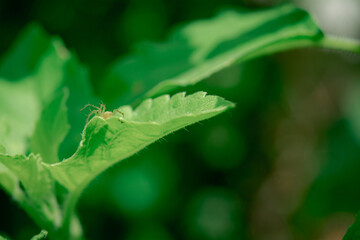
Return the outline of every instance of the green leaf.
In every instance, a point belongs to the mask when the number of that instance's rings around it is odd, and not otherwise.
[[[31,154],[27,158],[23,155],[18,155],[12,156],[8,155],[0,154],[0,162],[16,176],[20,180],[24,187],[27,193],[31,198],[38,199],[46,198],[47,195],[53,191],[53,181],[47,169],[41,164],[41,160],[39,156]]]
[[[151,97],[171,91],[177,88],[194,84],[231,65],[258,56],[275,52],[286,49],[300,47],[315,44],[323,38],[323,34],[305,11],[298,9],[291,5],[284,5],[278,7],[257,11],[236,11],[232,10],[224,11],[214,18],[209,20],[201,20],[187,25],[174,32],[166,42],[157,44],[149,43],[140,45],[135,53],[116,62],[109,72],[103,84],[101,91],[102,96],[109,101],[124,102],[131,102],[142,96]]]
[[[0,98],[0,184],[39,225],[48,230],[53,232],[61,226],[62,216],[54,191],[54,180],[41,159],[40,155],[49,163],[58,162],[58,151],[61,146],[64,155],[68,154],[75,146],[74,152],[81,138],[80,134],[85,122],[86,115],[78,110],[87,103],[92,101],[93,97],[89,83],[87,71],[78,61],[75,57],[70,54],[59,39],[48,37],[37,25],[30,25],[17,39],[16,43],[6,55],[0,68]],[[65,103],[68,96],[67,106],[71,115],[69,119],[71,127],[68,135],[67,113]],[[28,153],[30,149],[39,155],[31,154],[27,157],[19,154]],[[59,145],[66,135],[65,144]],[[63,92],[64,87],[69,90],[69,94]],[[39,51],[31,49],[39,45]],[[12,69],[19,69],[18,73]]]
[[[13,156],[0,154],[0,182],[2,186],[33,219],[40,226],[49,229],[51,229],[59,227],[61,220],[60,208],[59,207],[56,200],[54,188],[54,180],[51,176],[47,168],[43,166],[41,159],[38,155],[31,154],[27,157],[23,155],[17,155]],[[19,187],[23,185],[23,189]]]
[[[358,214],[355,220],[355,221],[350,227],[347,231],[343,239],[344,240],[356,240],[360,239],[360,215]]]
[[[22,191],[19,186],[19,181],[17,177],[6,167],[1,162],[0,164],[0,184],[6,192],[10,195],[15,199],[19,199],[21,194],[22,194]],[[4,146],[0,144],[0,154],[5,154],[6,152],[6,150]]]
[[[146,100],[134,110],[127,106],[118,109],[124,113],[124,119],[121,114],[105,119],[101,117],[94,117],[86,126],[83,133],[83,139],[76,153],[70,158],[56,164],[46,165],[50,170],[54,178],[71,191],[75,191],[83,188],[94,178],[100,173],[112,165],[132,155],[157,140],[172,132],[194,123],[214,116],[234,106],[232,103],[216,96],[206,96],[206,92],[199,92],[185,97],[185,93],[179,93],[170,98],[168,94],[154,99],[150,99]]]
[[[17,39],[16,43],[6,55],[6,58],[0,68],[7,69],[16,68],[25,65],[24,71],[20,74],[22,78],[12,81],[14,77],[15,72],[8,72],[1,75],[0,82],[0,144],[4,146],[9,154],[23,154],[28,152],[31,140],[31,136],[37,136],[34,132],[38,120],[45,115],[41,116],[43,111],[65,87],[69,87],[70,93],[68,104],[71,115],[69,119],[71,127],[70,132],[66,138],[66,142],[63,146],[64,151],[68,153],[70,151],[74,152],[80,139],[79,135],[83,127],[85,116],[78,109],[90,101],[91,102],[93,98],[88,80],[87,70],[78,63],[77,59],[70,54],[59,39],[47,37],[37,25],[30,25]],[[41,46],[41,51],[34,52],[33,48],[38,45]]]
[[[59,161],[58,157],[58,153],[60,144],[65,137],[69,129],[69,126],[67,118],[67,114],[66,101],[69,94],[66,88],[63,93],[59,94],[43,111],[41,114],[40,120],[36,123],[35,131],[31,139],[31,143],[30,148],[32,153],[39,153],[45,163],[55,163]]]
[[[35,93],[30,90],[36,88],[30,78],[21,81],[11,82],[0,78],[0,113],[1,111],[0,120],[0,144],[6,148],[7,152],[11,154],[20,153],[25,153],[28,139],[32,133],[34,125],[39,115],[41,105]]]
[[[16,200],[21,198],[22,191],[19,186],[19,181],[17,177],[4,165],[1,162],[0,165],[0,184],[4,190]]]
[[[6,79],[0,79],[0,112],[2,113],[0,117],[0,143],[6,147],[8,153],[12,154],[21,153],[25,153],[28,147],[28,141],[34,130],[35,124],[40,116],[43,107],[47,106],[61,88],[63,76],[62,71],[66,58],[58,57],[57,49],[62,47],[57,42],[53,42],[50,48],[43,58],[36,72],[32,75],[17,81],[10,81]]]

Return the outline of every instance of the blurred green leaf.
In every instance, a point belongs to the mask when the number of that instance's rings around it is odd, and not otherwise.
[[[57,52],[61,47],[55,40],[44,55],[35,73],[17,81],[10,81],[6,79],[0,79],[0,109],[1,113],[0,120],[1,125],[0,130],[0,143],[6,147],[8,154],[25,153],[28,146],[28,140],[33,132],[35,124],[39,117],[43,106],[47,105],[61,86],[62,78],[62,70],[66,57],[60,57]]]
[[[0,142],[6,149],[9,154],[22,153],[26,153],[27,141],[32,133],[34,125],[39,115],[41,106],[40,100],[37,96],[35,91],[30,91],[35,89],[35,83],[32,78],[27,78],[22,81],[12,82],[6,80],[0,79],[0,109],[1,113],[0,120]]]
[[[1,67],[10,71],[1,75],[0,82],[0,109],[1,113],[0,120],[0,144],[4,146],[9,154],[27,153],[29,146],[29,140],[34,133],[35,126],[40,117],[43,110],[62,90],[65,86],[69,88],[70,92],[68,104],[71,114],[70,123],[72,127],[63,148],[64,152],[75,151],[77,143],[80,141],[79,135],[83,127],[85,116],[78,110],[85,104],[92,101],[92,97],[91,90],[89,85],[86,71],[68,51],[59,39],[47,37],[37,25],[32,24],[27,27],[7,54],[5,59]],[[17,81],[11,81],[16,71],[13,74],[10,69],[20,67],[25,66]],[[40,50],[34,52],[38,45]],[[31,67],[24,65],[31,64]]]
[[[118,109],[125,114],[125,119],[119,116],[111,117],[108,120],[101,117],[94,117],[86,126],[83,133],[83,139],[77,151],[72,157],[57,164],[47,165],[51,172],[54,178],[71,191],[82,189],[85,186],[102,171],[119,161],[132,155],[158,139],[172,132],[194,123],[217,115],[233,106],[233,104],[219,97],[213,96],[208,96],[203,92],[199,92],[185,97],[185,93],[180,93],[170,97],[166,95],[153,99],[146,100],[134,110],[127,106]]]
[[[118,103],[131,102],[142,96],[151,97],[182,87],[194,84],[235,63],[254,57],[286,49],[309,45],[323,38],[323,34],[305,11],[298,9],[291,5],[282,6],[258,11],[235,11],[231,10],[223,12],[213,19],[197,21],[179,29],[172,34],[166,42],[157,44],[151,43],[139,45],[135,53],[116,62],[109,72],[100,91],[104,99]]]
[[[355,221],[350,227],[347,231],[343,239],[344,240],[356,240],[360,239],[360,215],[358,214],[355,220]]]
[[[60,144],[63,140],[69,130],[69,126],[67,118],[66,100],[68,97],[68,92],[67,90],[60,94],[47,106],[46,106],[41,114],[39,121],[37,121],[33,136],[32,135],[31,140],[30,149],[32,153],[39,153],[42,157],[43,161],[47,163],[55,163],[59,161],[58,157],[58,153]]]

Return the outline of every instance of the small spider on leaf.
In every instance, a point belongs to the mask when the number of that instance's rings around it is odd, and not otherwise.
[[[120,113],[124,118],[124,113],[123,113],[117,109],[115,109],[112,111],[106,111],[106,107],[105,104],[100,104],[100,106],[99,107],[91,104],[88,104],[84,106],[80,111],[84,110],[86,108],[90,107],[95,108],[89,114],[86,121],[88,123],[91,116],[93,115],[104,118],[105,119],[109,118],[115,115],[115,113]]]

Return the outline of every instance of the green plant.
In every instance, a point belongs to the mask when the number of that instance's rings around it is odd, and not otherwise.
[[[102,107],[93,118],[84,126],[86,116],[81,115],[80,110],[85,104],[97,102],[90,89],[86,71],[57,38],[50,38],[36,25],[28,26],[14,47],[8,54],[0,67],[0,113],[0,183],[5,190],[32,218],[42,228],[48,230],[50,239],[83,239],[83,234],[81,225],[75,210],[77,202],[82,192],[95,177],[116,163],[136,153],[145,147],[168,134],[192,124],[217,115],[231,108],[234,104],[219,97],[200,92],[186,96],[184,92],[175,94],[171,97],[163,94],[170,93],[203,80],[212,74],[234,64],[260,56],[298,47],[323,47],[349,51],[360,52],[360,46],[357,42],[329,37],[321,31],[306,12],[288,5],[255,12],[230,10],[223,12],[213,19],[195,22],[175,31],[165,43],[139,45],[137,52],[115,63],[108,73],[99,89],[98,93],[107,104],[125,115],[106,118],[101,114],[105,111]],[[67,156],[77,144],[77,150],[73,155],[61,161],[59,156]],[[82,129],[82,140],[78,139]]]

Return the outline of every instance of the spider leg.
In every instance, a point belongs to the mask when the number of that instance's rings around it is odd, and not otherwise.
[[[120,113],[124,119],[124,113],[117,109],[114,109],[113,112],[113,114],[118,113]]]
[[[94,110],[90,112],[87,118],[86,123],[88,123],[91,116],[93,115],[97,115],[98,111],[99,110]]]
[[[86,104],[80,111],[84,110],[85,108],[92,107],[96,109],[98,109],[100,108],[96,106],[91,104]]]
[[[98,110],[98,116],[101,116],[102,118],[104,111],[104,104],[101,103],[99,107],[97,108]]]
[[[104,105],[103,102],[100,106],[100,114],[103,115],[105,113],[106,109],[105,103]]]

